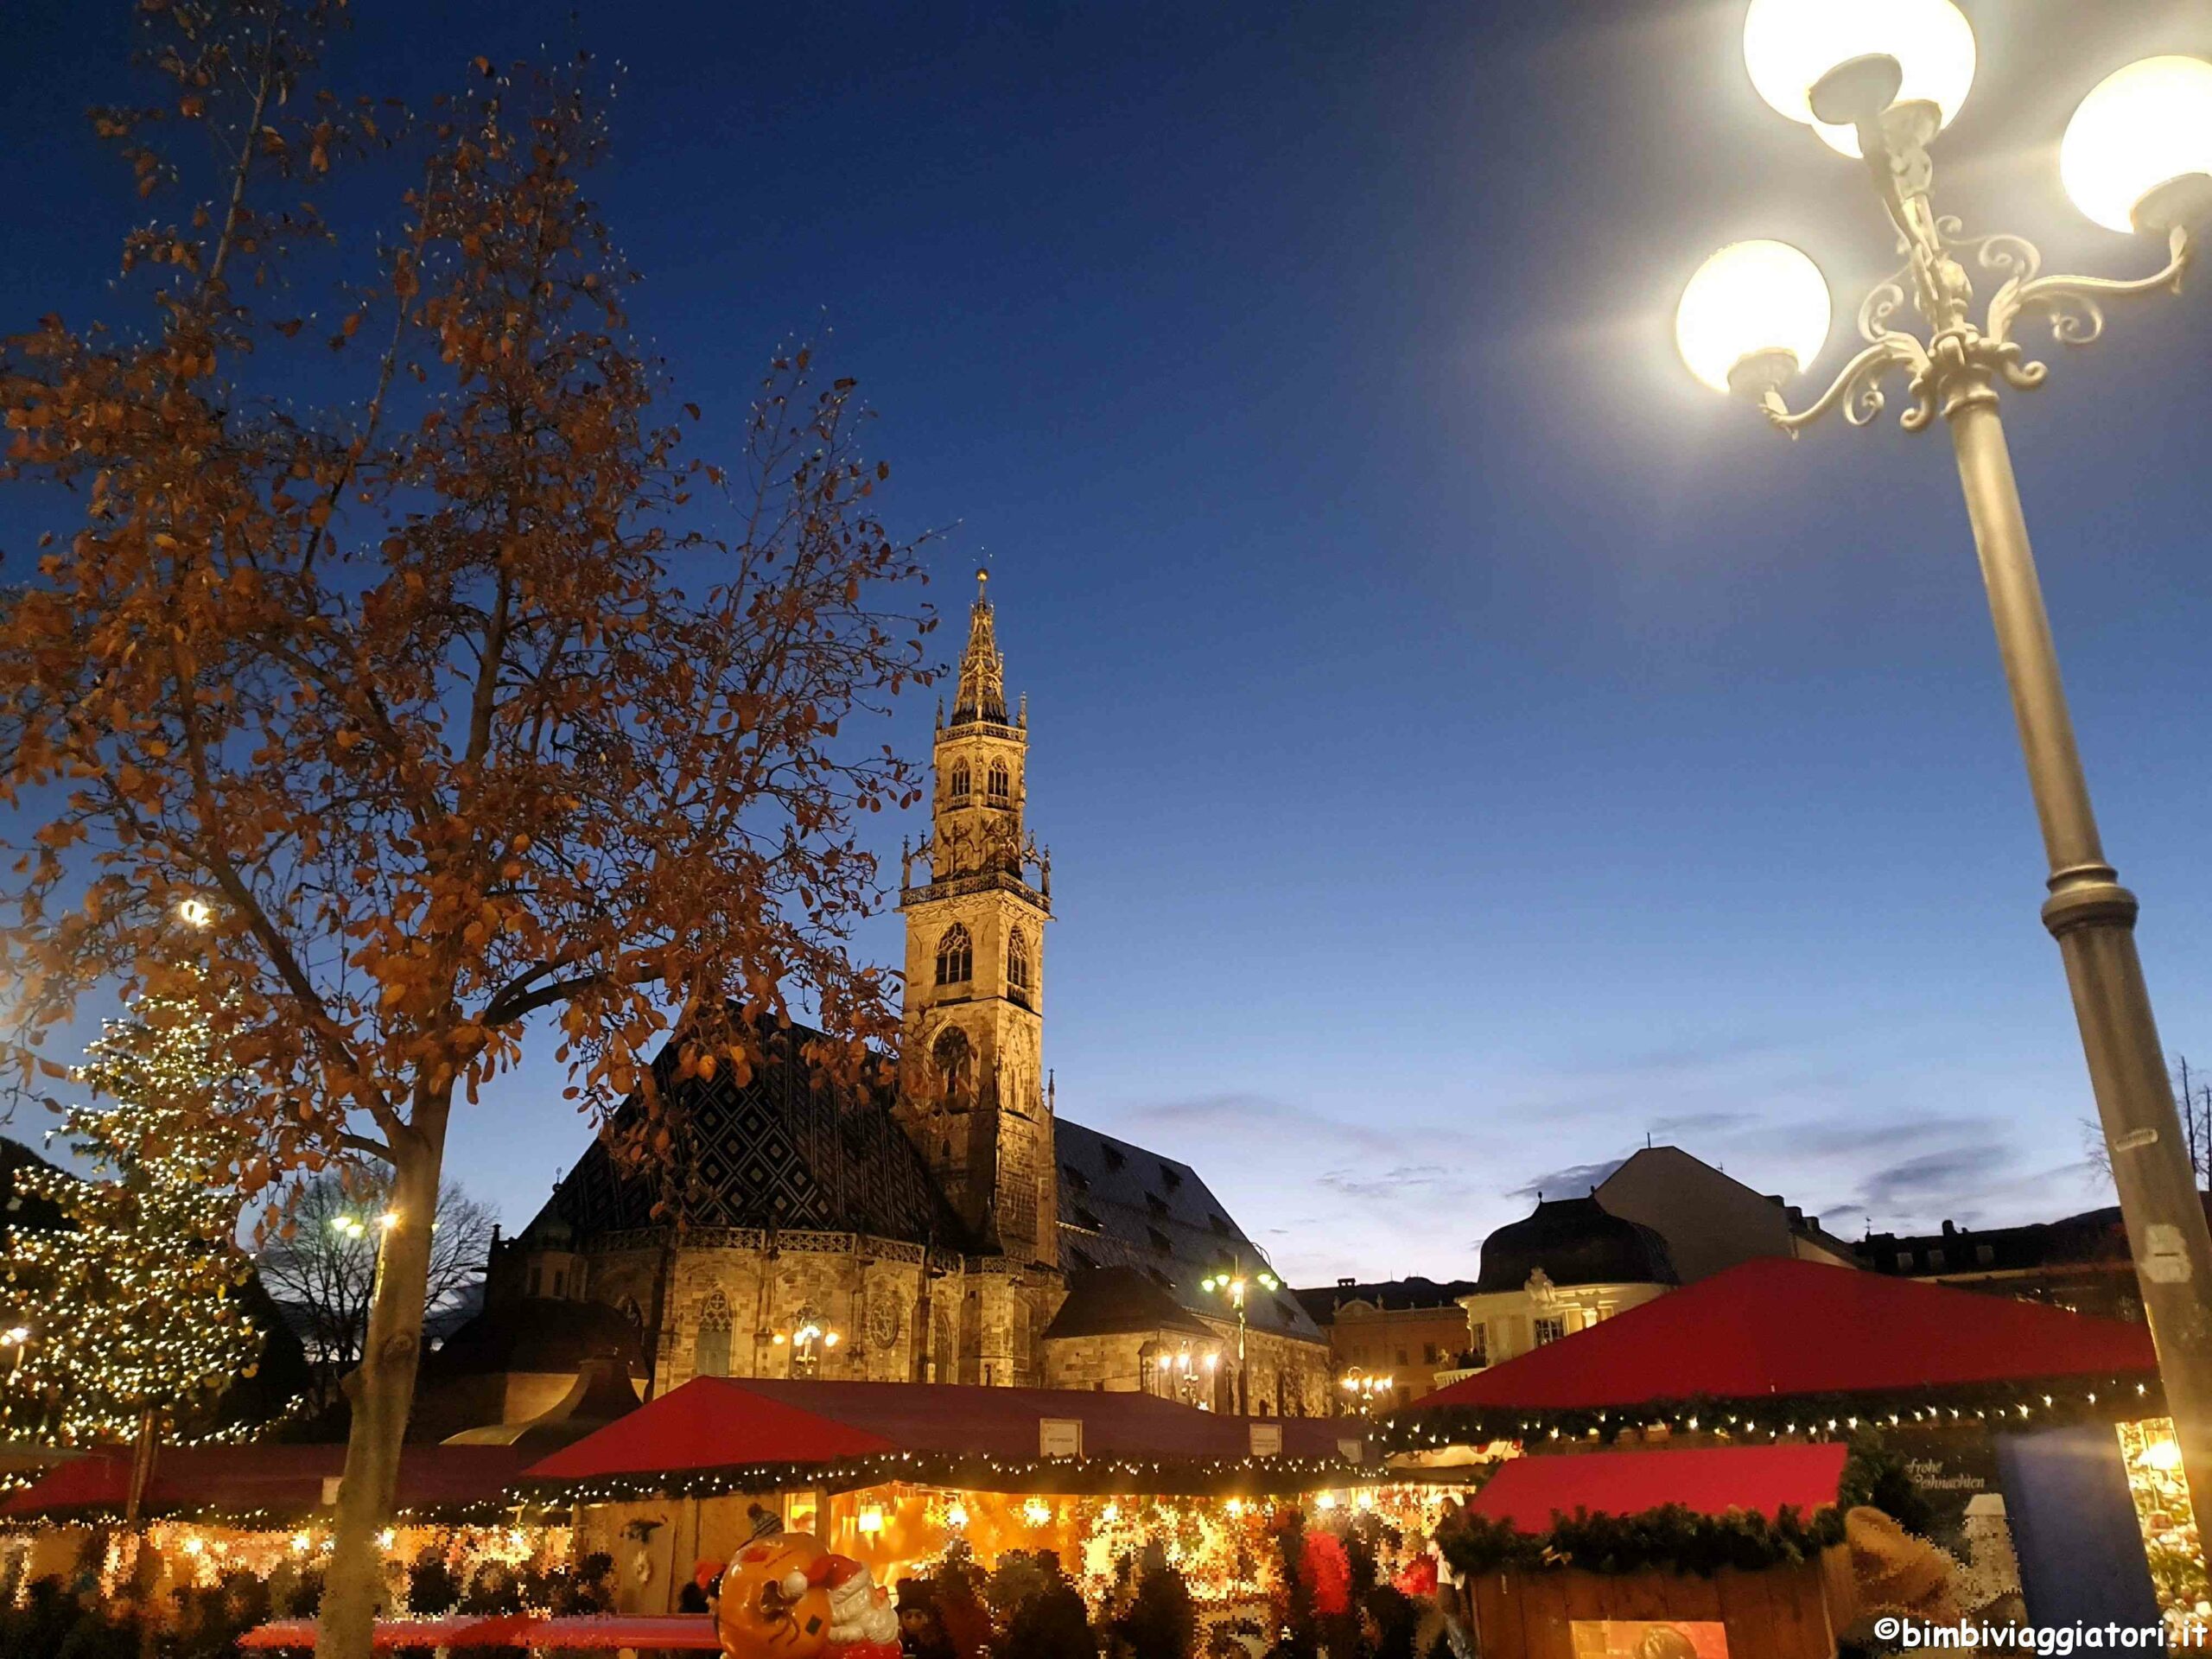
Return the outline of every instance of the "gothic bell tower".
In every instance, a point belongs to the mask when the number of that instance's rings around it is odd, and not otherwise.
[[[934,741],[931,834],[904,861],[900,906],[907,931],[899,1118],[950,1201],[979,1241],[1020,1262],[1058,1266],[1057,1171],[1052,1111],[1041,1067],[1042,944],[1050,911],[1050,859],[1025,832],[1027,707],[1009,719],[986,572],[981,572],[950,721],[940,702]],[[914,882],[918,860],[927,879]]]

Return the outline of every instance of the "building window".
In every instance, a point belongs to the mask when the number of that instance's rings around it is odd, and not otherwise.
[[[1439,1362],[1440,1356],[1438,1344],[1433,1342],[1424,1343],[1423,1350],[1424,1363],[1433,1365]]]
[[[965,1033],[957,1027],[949,1027],[937,1038],[930,1054],[938,1076],[941,1103],[949,1107],[963,1106],[971,1096],[975,1064],[973,1048]]]
[[[1489,1361],[1486,1323],[1477,1322],[1471,1325],[1468,1357],[1470,1367],[1477,1369],[1487,1367]]]
[[[1915,1260],[1913,1253],[1909,1251],[1899,1251],[1895,1257],[1895,1268],[1900,1273],[1911,1273],[1915,1267]]]
[[[963,800],[971,793],[971,775],[968,763],[963,760],[954,764],[950,775],[948,794],[953,800]]]
[[[537,1298],[541,1294],[542,1284],[542,1268],[534,1264],[530,1270],[528,1291],[529,1296],[533,1299]]]
[[[732,1319],[728,1302],[719,1291],[709,1294],[703,1306],[695,1342],[694,1375],[708,1376],[726,1376],[730,1375]]]
[[[1945,1251],[1940,1248],[1931,1248],[1928,1253],[1928,1265],[1930,1272],[1942,1272],[1946,1267]]]
[[[556,1268],[553,1274],[552,1293],[554,1299],[560,1299],[563,1297],[565,1286],[565,1270]]]
[[[1975,1258],[1978,1265],[1986,1267],[1993,1264],[1994,1257],[1993,1247],[1989,1243],[1978,1243],[1975,1248]]]
[[[1395,1351],[1395,1363],[1400,1366],[1403,1366],[1408,1363],[1408,1350],[1400,1348]]]
[[[973,969],[973,949],[971,938],[963,925],[954,924],[941,938],[936,957],[936,981],[940,985],[964,983],[971,980]]]
[[[1029,944],[1024,931],[1018,927],[1009,934],[1007,975],[1010,989],[1027,994],[1033,988],[1033,969]]]
[[[1002,761],[993,761],[988,772],[988,798],[995,803],[1004,804],[1010,799],[1010,780],[1007,768]]]
[[[1538,1317],[1534,1321],[1534,1343],[1539,1346],[1560,1339],[1567,1333],[1563,1317]]]

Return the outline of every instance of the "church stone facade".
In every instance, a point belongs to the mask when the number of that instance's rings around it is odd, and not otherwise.
[[[1260,1254],[1190,1166],[1060,1118],[1053,1076],[1043,1065],[1045,941],[1052,909],[1050,861],[1027,830],[1027,709],[1008,709],[995,617],[980,578],[953,706],[936,721],[930,832],[906,857],[899,908],[906,919],[905,1001],[899,1070],[856,1091],[824,1086],[798,1052],[805,1031],[775,1033],[750,1078],[669,1081],[683,1128],[673,1153],[651,1170],[623,1169],[594,1141],[522,1233],[493,1247],[485,1318],[551,1324],[613,1307],[635,1333],[649,1393],[707,1374],[1147,1390],[1217,1409],[1235,1408],[1240,1334],[1232,1313],[1200,1281],[1263,1266]],[[1266,1294],[1254,1281],[1242,1337],[1246,1402],[1255,1414],[1325,1414],[1332,1408],[1326,1338],[1287,1292]]]

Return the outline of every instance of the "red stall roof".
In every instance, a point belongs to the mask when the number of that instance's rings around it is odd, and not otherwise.
[[[847,1464],[863,1459],[985,1459],[1014,1465],[1039,1461],[1041,1422],[1048,1419],[1079,1421],[1085,1459],[1191,1465],[1245,1459],[1251,1454],[1250,1420],[1219,1415],[1141,1393],[1074,1391],[932,1384],[697,1378],[531,1465],[523,1478],[532,1483],[569,1483],[744,1468]],[[1338,1420],[1280,1421],[1283,1459],[1338,1459],[1340,1440],[1357,1438],[1358,1429]]]
[[[1666,1401],[1892,1394],[2075,1378],[2152,1382],[2157,1374],[2152,1342],[2145,1327],[1999,1296],[1907,1281],[1853,1268],[1779,1258],[1747,1262],[1418,1399],[1400,1415],[1457,1408],[1510,1413],[1590,1410]]]
[[[307,1516],[325,1508],[325,1482],[342,1476],[346,1456],[344,1445],[246,1444],[162,1449],[143,1502],[149,1513],[195,1512],[232,1516],[266,1513],[286,1517]],[[412,1511],[469,1509],[499,1503],[503,1488],[516,1478],[531,1453],[515,1447],[423,1446],[403,1450],[397,1497],[398,1509]],[[18,1516],[78,1510],[122,1510],[127,1497],[129,1458],[105,1454],[76,1459],[0,1502],[0,1515]]]
[[[1521,1457],[1508,1461],[1468,1505],[1472,1512],[1530,1535],[1549,1532],[1554,1513],[1572,1515],[1579,1509],[1626,1516],[1665,1504],[1681,1504],[1703,1516],[1719,1516],[1732,1509],[1757,1512],[1770,1518],[1783,1507],[1794,1507],[1805,1515],[1836,1503],[1848,1449],[1840,1443],[1603,1452]]]

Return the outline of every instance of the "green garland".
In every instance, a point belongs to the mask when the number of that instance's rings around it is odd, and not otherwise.
[[[1571,1516],[1554,1514],[1549,1534],[1521,1534],[1507,1523],[1473,1516],[1440,1535],[1440,1546],[1454,1570],[1471,1578],[1503,1570],[1531,1571],[1573,1567],[1605,1574],[1624,1574],[1656,1569],[1709,1577],[1721,1567],[1758,1569],[1816,1560],[1821,1550],[1843,1541],[1842,1513],[1834,1506],[1821,1507],[1808,1520],[1795,1508],[1784,1507],[1770,1520],[1758,1513],[1734,1510],[1718,1516],[1700,1515],[1680,1504],[1667,1504],[1630,1516],[1595,1515],[1580,1508]]]
[[[1724,1567],[1755,1570],[1815,1560],[1821,1550],[1843,1541],[1843,1513],[1869,1503],[1909,1525],[1926,1514],[1925,1505],[1906,1471],[1905,1462],[1885,1446],[1878,1433],[1869,1432],[1854,1438],[1834,1503],[1817,1508],[1809,1517],[1795,1507],[1783,1506],[1772,1518],[1744,1510],[1708,1516],[1673,1503],[1630,1515],[1554,1512],[1550,1531],[1535,1535],[1516,1530],[1510,1523],[1467,1513],[1440,1531],[1436,1542],[1453,1570],[1470,1578],[1507,1570],[1527,1572],[1573,1568],[1611,1575],[1656,1570],[1707,1576]]]

